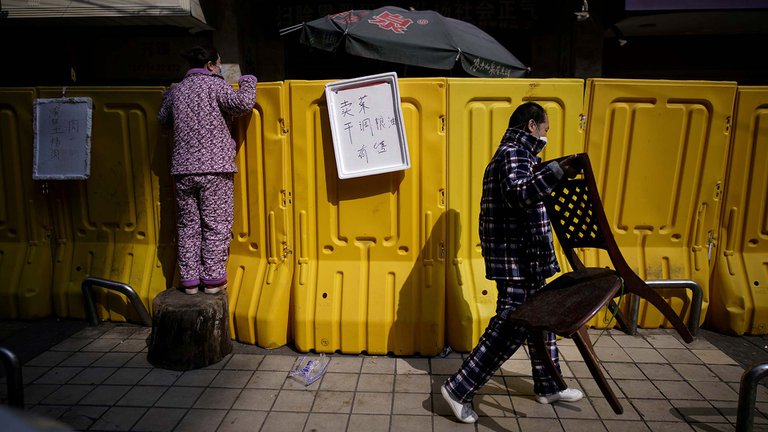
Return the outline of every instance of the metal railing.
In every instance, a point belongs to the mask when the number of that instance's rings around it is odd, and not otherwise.
[[[7,378],[8,405],[24,409],[23,383],[21,366],[17,356],[11,351],[4,347],[0,347],[0,359],[4,366]]]
[[[700,285],[696,282],[692,280],[647,280],[645,284],[654,289],[675,289],[679,288],[688,289],[692,291],[691,306],[688,325],[687,326],[690,332],[694,337],[698,334],[703,298],[703,291]],[[629,334],[633,335],[637,333],[637,324],[639,312],[639,300],[636,295],[632,295],[630,299]]]
[[[740,386],[737,413],[737,417],[736,432],[748,432],[752,431],[755,410],[756,390],[759,381],[768,375],[768,363],[753,365],[742,374]]]
[[[92,326],[100,324],[96,313],[95,302],[93,298],[94,290],[91,288],[100,287],[119,292],[127,297],[130,303],[138,314],[144,326],[151,327],[152,321],[146,308],[139,298],[135,291],[127,284],[119,282],[92,277],[87,277],[82,283],[81,288],[83,293],[86,316]]]

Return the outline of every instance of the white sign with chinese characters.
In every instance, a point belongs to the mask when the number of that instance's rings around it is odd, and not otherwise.
[[[396,74],[393,72],[328,83],[325,89],[335,153],[338,177],[344,179],[408,169],[410,165]]]
[[[33,179],[52,179],[56,180],[77,179],[87,179],[90,174],[90,159],[92,116],[92,98],[77,97],[73,98],[35,99],[33,115],[34,144],[33,151]]]

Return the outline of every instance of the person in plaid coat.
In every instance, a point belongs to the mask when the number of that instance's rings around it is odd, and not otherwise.
[[[171,161],[171,170],[176,186],[178,261],[181,288],[188,294],[196,294],[201,287],[209,295],[225,290],[227,282],[226,266],[234,216],[233,175],[237,171],[235,163],[236,143],[231,135],[229,123],[232,118],[250,113],[255,105],[257,78],[252,75],[243,75],[239,80],[239,90],[235,90],[222,76],[220,55],[214,48],[196,46],[182,54],[189,61],[190,67],[183,80],[165,93],[158,116],[161,125],[173,128],[173,147]]]
[[[505,319],[507,315],[525,302],[527,298],[545,285],[545,280],[560,270],[554,251],[550,222],[542,200],[562,178],[576,176],[577,170],[570,165],[572,158],[537,166],[542,160],[537,156],[547,143],[548,119],[543,107],[533,102],[526,102],[518,107],[510,117],[508,128],[484,173],[480,215],[479,231],[487,278],[496,281],[498,292],[496,315],[492,318],[477,345],[463,363],[460,369],[442,385],[441,392],[457,419],[465,423],[474,423],[478,417],[472,407],[473,396],[513,354],[527,338],[528,329]],[[550,333],[546,341],[548,352],[539,352],[534,345],[528,342],[536,400],[542,403],[551,403],[559,400],[576,401],[584,397],[580,390],[571,388],[561,391],[546,371],[540,357],[550,355],[559,371],[558,354],[555,335]]]

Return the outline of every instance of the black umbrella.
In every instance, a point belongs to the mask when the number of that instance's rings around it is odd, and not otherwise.
[[[467,73],[479,77],[523,77],[529,69],[495,39],[477,27],[464,21],[449,18],[430,10],[415,11],[391,6],[387,6],[372,10],[353,10],[331,15],[281,30],[281,35],[301,28],[300,42],[310,46],[328,51],[343,49],[349,54],[374,59],[436,69],[452,69],[458,60]]]

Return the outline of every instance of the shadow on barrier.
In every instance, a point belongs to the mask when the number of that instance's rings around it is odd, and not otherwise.
[[[84,305],[86,316],[91,325],[96,326],[99,324],[98,317],[96,313],[95,304],[93,297],[94,287],[99,287],[118,292],[126,296],[133,307],[138,314],[144,326],[151,327],[152,321],[145,307],[132,287],[127,284],[93,277],[87,277],[82,283],[81,287],[84,301]]]
[[[768,363],[754,364],[742,374],[740,386],[737,413],[737,417],[736,432],[745,432],[752,431],[754,416],[757,384],[768,374]]]
[[[4,347],[0,347],[0,358],[4,366],[6,374],[8,395],[8,405],[24,409],[23,383],[21,366],[17,356],[11,351]]]

